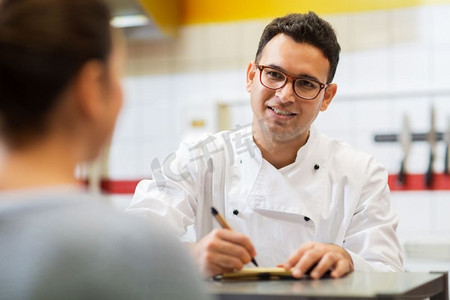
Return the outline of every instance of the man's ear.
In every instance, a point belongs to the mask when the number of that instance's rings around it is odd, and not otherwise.
[[[324,97],[322,101],[320,111],[326,111],[326,110],[330,104],[335,95],[337,91],[337,85],[333,83],[332,83],[328,85],[328,86],[325,90]]]
[[[249,93],[251,90],[251,89],[255,75],[256,75],[256,69],[254,61],[250,62],[247,68],[247,69],[246,88]]]
[[[96,60],[91,60],[84,64],[80,70],[75,80],[75,93],[77,102],[77,106],[81,115],[89,119],[95,119],[102,113],[104,101],[103,102],[106,77],[104,66],[102,63]]]

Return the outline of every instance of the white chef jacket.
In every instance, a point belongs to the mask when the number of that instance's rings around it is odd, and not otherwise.
[[[335,139],[331,139],[312,128],[307,143],[299,149],[295,162],[278,170],[263,158],[259,149],[253,142],[251,125],[238,129],[205,136],[196,141],[182,143],[178,151],[169,156],[160,169],[153,163],[153,180],[143,180],[138,185],[128,213],[151,216],[155,214],[164,218],[180,236],[185,235],[187,226],[194,225],[197,241],[218,225],[213,219],[210,208],[212,204],[222,214],[233,229],[248,235],[258,252],[255,258],[261,267],[272,267],[284,262],[304,243],[310,241],[336,244],[346,249],[353,259],[355,270],[402,271],[402,252],[396,233],[398,219],[391,206],[386,170],[371,156]]]

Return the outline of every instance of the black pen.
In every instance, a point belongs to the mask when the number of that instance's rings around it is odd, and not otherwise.
[[[232,230],[231,228],[225,220],[220,214],[214,207],[211,207],[211,211],[214,217],[222,227],[223,228],[230,230]],[[255,259],[253,257],[251,261],[257,268],[258,266],[258,265]]]

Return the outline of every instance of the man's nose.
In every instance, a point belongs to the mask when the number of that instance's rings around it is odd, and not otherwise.
[[[285,85],[281,88],[277,90],[277,95],[283,103],[284,102],[295,102],[297,98],[297,97],[294,91],[292,81],[288,80]]]

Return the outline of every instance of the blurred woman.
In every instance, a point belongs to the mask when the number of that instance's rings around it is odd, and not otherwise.
[[[0,2],[0,168],[0,292],[3,299],[204,299],[199,278],[178,241],[156,222],[149,224],[120,214],[91,200],[74,175],[77,164],[94,159],[111,136],[122,101],[120,78],[123,52],[109,25],[110,17],[108,9],[100,0],[5,0]]]

